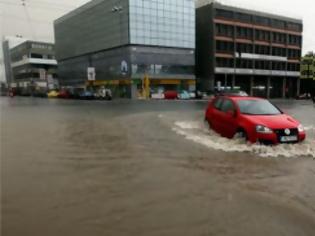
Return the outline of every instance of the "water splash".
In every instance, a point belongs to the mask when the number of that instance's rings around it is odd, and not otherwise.
[[[315,159],[315,141],[314,137],[310,138],[303,142],[298,144],[284,144],[272,146],[266,146],[264,145],[247,143],[245,140],[237,138],[229,139],[222,137],[218,134],[211,130],[209,130],[207,126],[201,122],[191,121],[176,121],[172,130],[178,134],[183,136],[187,139],[192,141],[203,145],[209,148],[226,152],[244,152],[251,153],[257,155],[261,157],[283,157],[290,158],[307,157],[311,157]],[[315,126],[307,126],[306,129],[308,133],[315,131]]]

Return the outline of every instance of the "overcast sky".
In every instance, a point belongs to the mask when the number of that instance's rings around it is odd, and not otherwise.
[[[0,37],[7,36],[21,35],[25,38],[53,42],[54,38],[53,33],[53,20],[61,16],[71,10],[89,1],[90,0],[24,0],[25,6],[22,5],[23,0],[0,0]],[[303,53],[310,51],[315,51],[315,0],[240,0],[219,0],[219,2],[236,6],[288,16],[303,19],[304,23],[304,32]],[[1,63],[2,54],[0,49],[0,61]],[[115,2],[116,0],[107,0]],[[1,79],[1,70],[0,72],[0,81]]]

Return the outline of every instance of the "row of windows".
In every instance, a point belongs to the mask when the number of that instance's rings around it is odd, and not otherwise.
[[[261,16],[253,15],[237,12],[230,11],[221,9],[216,9],[216,17],[220,18],[224,18],[232,20],[234,20],[246,23],[251,23],[278,28],[282,29],[286,29],[296,31],[302,31],[302,24],[275,19],[270,18]]]
[[[131,37],[131,39],[138,38],[156,39],[159,40],[169,40],[174,41],[178,43],[179,42],[183,42],[188,41],[186,42],[194,43],[195,39],[189,35],[182,35],[172,34],[167,37],[163,37],[163,35],[158,36],[156,35],[151,34],[147,32],[145,33],[147,34],[143,34],[143,32],[137,33],[138,32],[134,32],[130,35]]]
[[[255,60],[255,61],[247,59],[236,59],[236,68],[250,69],[271,70],[292,71],[300,71],[300,64],[294,63],[279,62],[275,61],[271,62],[272,61],[259,60]],[[234,68],[234,59],[222,58],[216,58],[216,67]]]
[[[189,48],[195,48],[195,43],[191,41],[187,41],[183,40],[178,41],[171,39],[163,39],[155,38],[137,37],[132,37],[130,41],[132,45],[133,44],[151,45],[156,46],[170,47]]]
[[[139,20],[131,20],[130,23],[131,26],[134,26],[140,28],[155,28],[153,29],[162,28],[169,28],[173,30],[179,29],[186,31],[188,30],[193,32],[194,33],[195,33],[195,29],[194,25],[190,22],[186,21],[176,21],[178,22],[172,21],[161,20],[151,21],[144,21],[146,22]]]
[[[183,74],[190,75],[194,73],[194,66],[173,65],[162,65],[150,64],[152,65],[144,64],[132,64],[132,73],[135,74],[143,74],[147,73],[152,75],[153,74],[158,75],[177,74]]]
[[[131,12],[137,15],[156,16],[162,17],[175,18],[179,16],[180,15],[188,15],[193,16],[196,14],[190,10],[192,9],[185,8],[181,9],[177,9],[174,11],[168,10],[170,9],[162,10],[164,9],[146,8],[138,8],[134,6],[130,6],[130,12]]]
[[[130,22],[130,28],[133,29],[138,29],[143,31],[143,32],[147,31],[166,32],[171,32],[177,34],[186,34],[195,35],[195,29],[190,27],[186,27],[182,25],[171,25],[153,24],[141,24],[141,22],[134,22],[136,23]]]
[[[286,43],[296,45],[301,45],[301,36],[283,34],[283,33],[272,32],[268,31],[260,30],[254,30],[250,28],[240,27],[236,27],[236,37],[241,38],[243,38],[253,40],[253,36],[255,36],[255,40],[268,41],[272,40],[272,42],[285,44]],[[215,31],[216,31],[216,35],[220,36],[233,37],[234,35],[234,27],[229,25],[220,24],[216,24]],[[255,35],[252,34],[255,32]]]
[[[13,62],[17,62],[22,60],[26,58],[30,58],[43,59],[55,59],[55,55],[47,54],[43,54],[31,53],[28,55],[21,55],[15,56],[13,57],[12,55],[11,60]]]
[[[192,0],[171,0],[173,1],[165,0],[149,0],[151,1],[145,0],[129,0],[130,4],[130,5],[134,6],[145,7],[157,6],[159,8],[168,7],[172,8],[179,7],[194,8],[194,1]]]
[[[237,43],[236,46],[236,50],[234,50],[234,42],[216,41],[216,51],[220,53],[234,53],[235,51],[241,53],[252,53],[266,55],[280,56],[292,58],[299,58],[301,55],[301,51],[299,50],[282,48],[265,46],[263,45],[257,45],[253,46],[252,44],[247,44]]]
[[[233,37],[234,33],[234,27],[229,25],[220,24],[216,24],[215,30],[216,34],[217,35],[222,36]]]

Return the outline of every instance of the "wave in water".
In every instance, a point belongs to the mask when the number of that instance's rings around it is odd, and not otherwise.
[[[187,139],[205,146],[216,150],[220,150],[226,152],[245,152],[252,153],[261,157],[284,157],[288,158],[309,157],[315,158],[315,141],[314,136],[301,143],[297,144],[284,144],[272,146],[268,146],[257,144],[253,144],[247,143],[242,139],[235,138],[233,139],[229,139],[222,137],[207,127],[203,123],[194,121],[176,121],[172,130],[178,134],[183,136]],[[315,132],[315,127],[313,126],[306,127],[307,133]]]

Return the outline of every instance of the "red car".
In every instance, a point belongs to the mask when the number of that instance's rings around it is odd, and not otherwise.
[[[65,90],[61,90],[58,95],[58,98],[67,99],[71,98],[70,97],[70,95],[69,91]]]
[[[177,91],[176,91],[168,90],[170,91],[165,91],[164,94],[165,99],[170,100],[174,100],[178,98],[178,94]]]
[[[232,138],[236,135],[239,137],[243,137],[253,143],[259,142],[266,144],[295,143],[303,141],[306,136],[304,128],[299,122],[283,112],[278,108],[265,99],[252,97],[228,96],[218,96],[210,102],[206,111],[205,118],[211,128],[223,136],[228,138]]]

